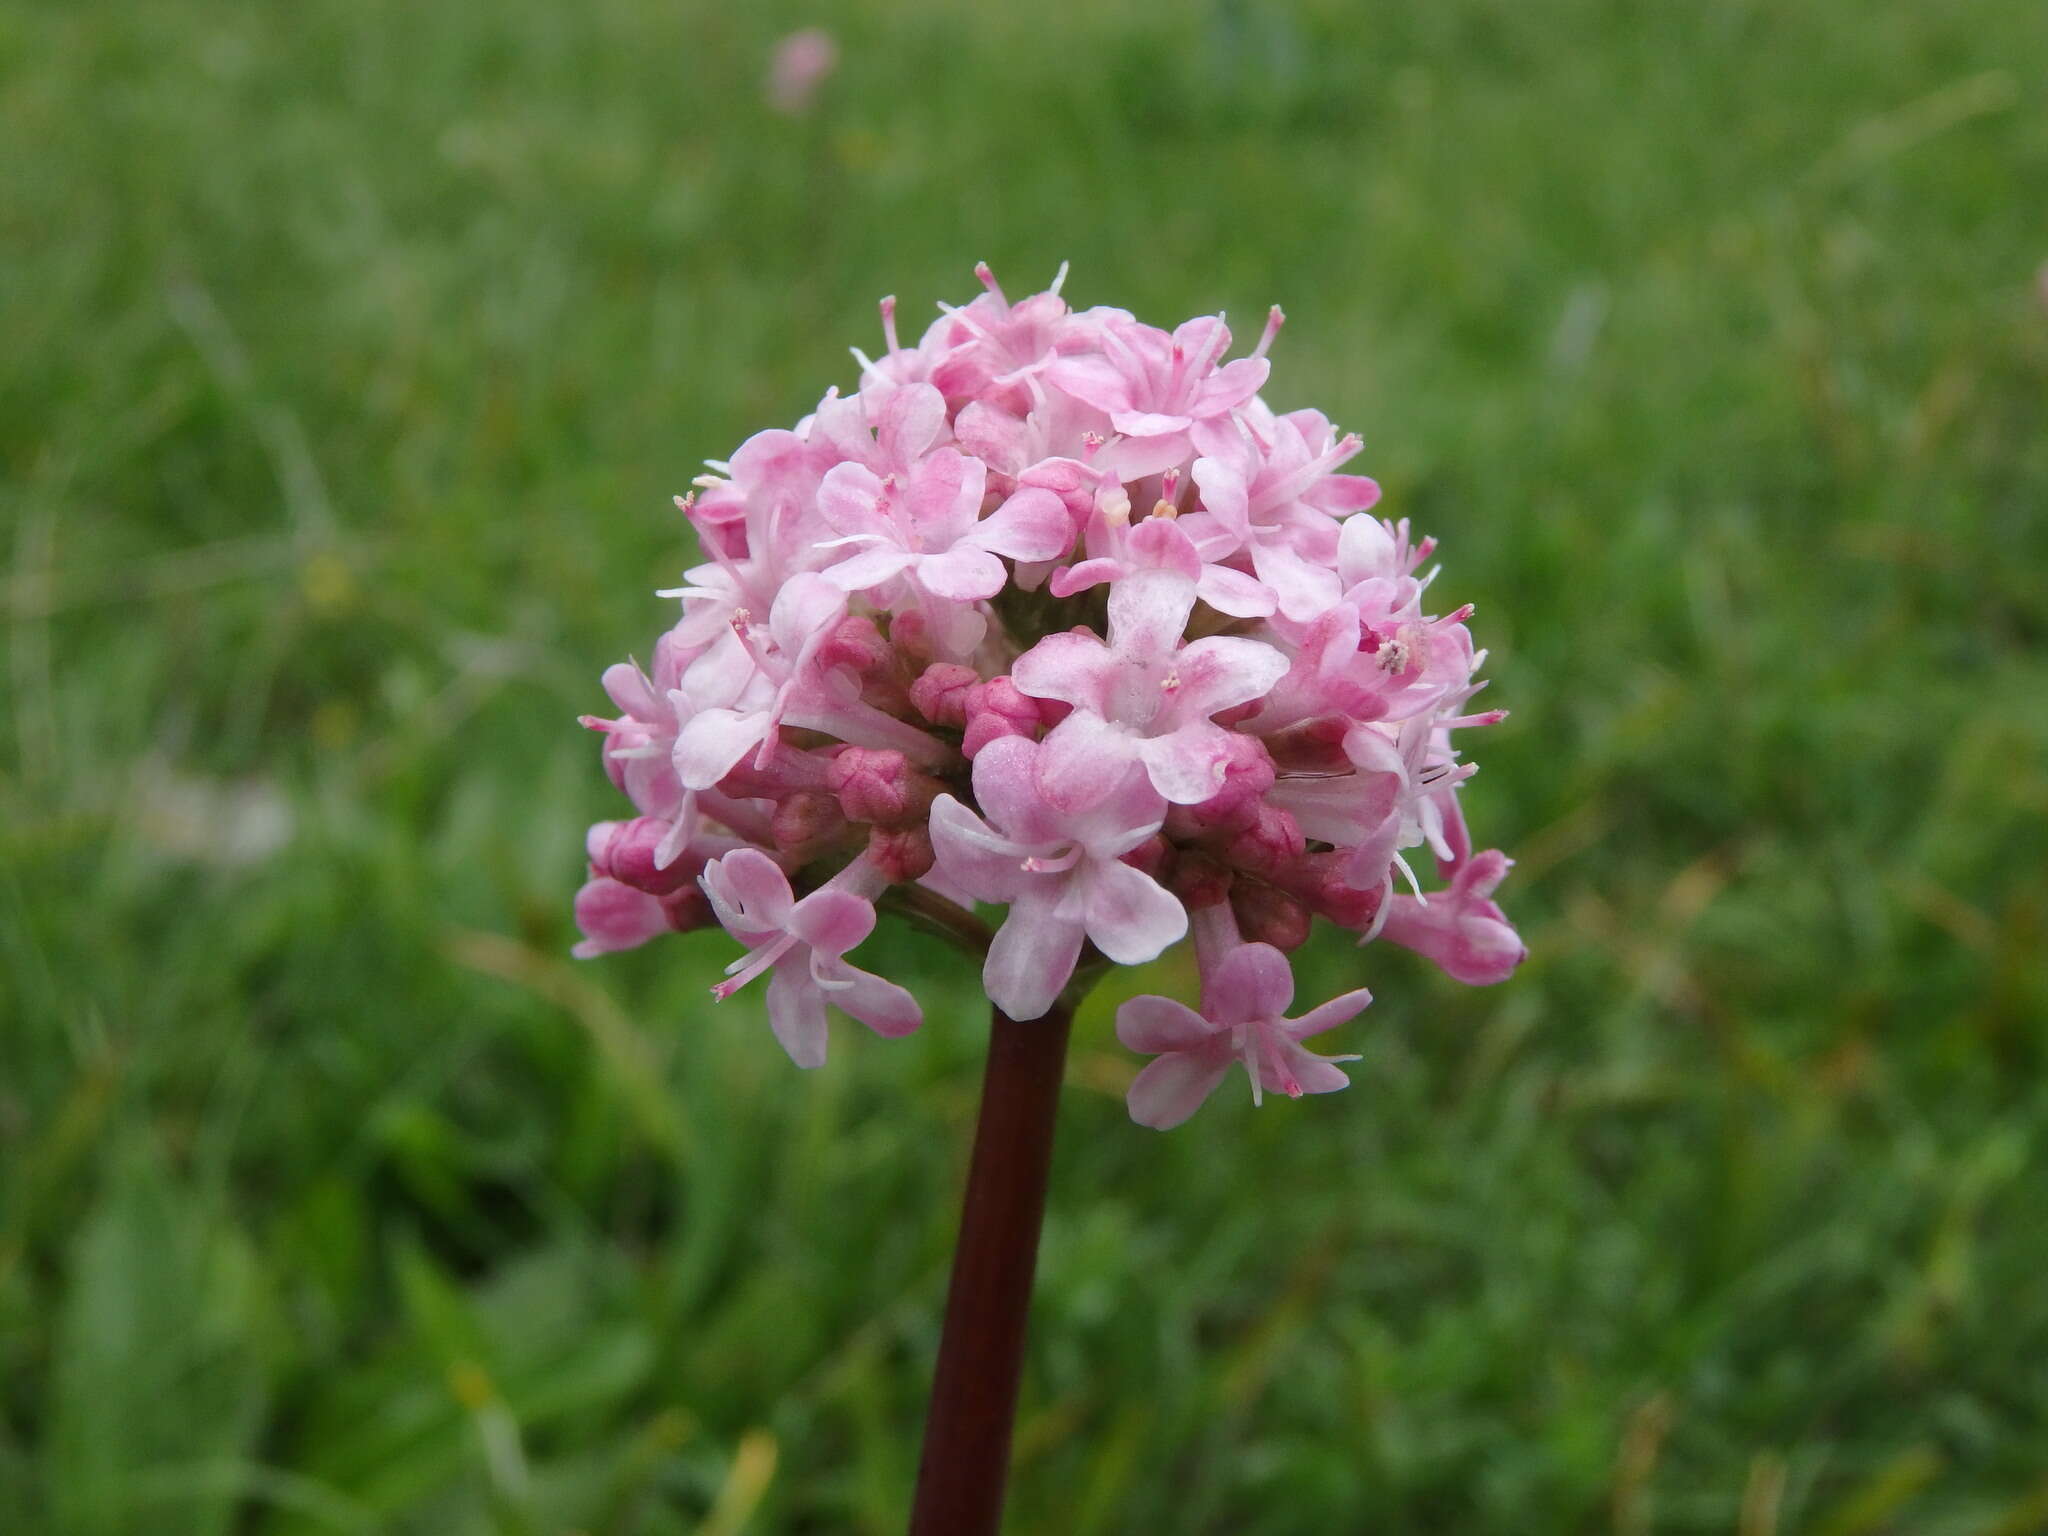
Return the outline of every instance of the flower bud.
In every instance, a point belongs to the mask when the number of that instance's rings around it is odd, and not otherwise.
[[[964,698],[966,726],[961,749],[971,759],[989,742],[1004,736],[1034,737],[1043,719],[1039,701],[1022,694],[1006,674],[967,689]]]
[[[846,821],[838,801],[832,794],[821,790],[805,790],[787,795],[777,806],[772,816],[771,829],[777,848],[801,859],[808,857],[845,831]]]
[[[953,663],[935,663],[924,671],[910,688],[910,701],[924,719],[935,725],[963,729],[967,722],[967,696],[981,681],[972,667]]]
[[[1260,805],[1248,825],[1229,841],[1223,852],[1224,861],[1231,867],[1267,876],[1301,859],[1305,851],[1305,840],[1293,816],[1284,810],[1268,805]]]
[[[672,830],[670,821],[642,816],[631,821],[599,823],[591,827],[586,844],[593,873],[655,896],[665,896],[681,889],[694,888],[698,865],[687,859],[675,859],[665,868],[656,867],[656,852]]]
[[[1264,942],[1284,951],[1293,951],[1307,940],[1311,926],[1311,914],[1299,900],[1263,881],[1240,879],[1233,884],[1230,895],[1232,909],[1243,937],[1248,942]]]
[[[933,844],[928,830],[916,826],[893,829],[876,826],[870,830],[868,853],[869,860],[892,882],[905,883],[920,879],[932,870],[935,860]]]
[[[677,932],[688,932],[713,925],[717,921],[714,911],[700,887],[694,881],[691,885],[659,900],[670,929]]]
[[[848,820],[893,827],[922,821],[943,785],[912,768],[900,751],[847,746],[832,761],[828,782]]]
[[[1233,878],[1231,872],[1207,854],[1182,849],[1174,863],[1170,888],[1190,911],[1214,905],[1227,899],[1232,886]]]
[[[849,615],[841,620],[820,648],[817,660],[821,668],[846,668],[864,676],[882,666],[890,657],[890,646],[872,619],[861,615]]]

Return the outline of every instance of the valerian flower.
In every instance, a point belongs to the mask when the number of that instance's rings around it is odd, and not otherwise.
[[[1499,850],[1475,850],[1459,801],[1471,773],[1456,734],[1502,718],[1471,704],[1481,685],[1468,608],[1430,605],[1434,543],[1375,515],[1379,486],[1347,468],[1363,444],[1314,410],[1275,411],[1263,400],[1279,311],[1249,355],[1227,361],[1231,333],[1220,314],[1161,331],[1116,308],[1074,309],[1060,288],[1012,300],[983,266],[982,293],[905,343],[892,297],[881,304],[885,348],[792,428],[756,432],[677,500],[702,553],[667,596],[680,608],[647,657],[605,673],[616,716],[596,719],[607,772],[636,814],[592,828],[576,911],[586,956],[717,923],[745,947],[716,996],[765,975],[772,1029],[800,1066],[823,1063],[832,1007],[889,1036],[917,1028],[921,1012],[907,990],[848,959],[890,909],[951,934],[983,956],[986,995],[1015,1020],[1038,1019],[1110,965],[1142,965],[1190,938],[1202,982],[1201,1010],[1154,995],[1124,1005],[1119,1038],[1155,1058],[1131,1087],[1133,1118],[1160,1128],[1183,1121],[1236,1063],[1261,1095],[1331,1092],[1346,1076],[1301,1041],[1347,1020],[1370,1001],[1362,987],[1292,1019],[1292,952],[1322,922],[1422,952],[1461,982],[1499,982],[1524,955],[1493,895],[1510,863]],[[1003,908],[990,936],[975,903]]]

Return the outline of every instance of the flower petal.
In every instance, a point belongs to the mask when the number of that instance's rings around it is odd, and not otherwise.
[[[1052,900],[1023,899],[1013,902],[1005,922],[992,943],[984,967],[985,992],[990,1001],[1012,1019],[1027,1020],[1041,1017],[1054,1003],[1070,978],[1081,949],[1082,924],[1056,915]],[[1044,879],[1034,884],[1052,886],[1065,882]]]
[[[767,1005],[772,1031],[797,1067],[808,1069],[820,1068],[826,1060],[828,1037],[824,995],[807,966],[785,962],[776,966],[767,990]]]
[[[1181,1002],[1161,996],[1148,994],[1131,998],[1120,1006],[1115,1017],[1115,1030],[1119,1042],[1129,1049],[1151,1055],[1196,1049],[1218,1032],[1218,1026]]]
[[[1088,936],[1105,955],[1118,964],[1139,964],[1151,960],[1185,936],[1189,923],[1181,902],[1145,873],[1119,861],[1089,861],[1085,871],[1075,877],[1085,881],[1083,912]]]
[[[1140,1072],[1127,1092],[1127,1106],[1132,1119],[1138,1124],[1164,1131],[1185,1122],[1202,1104],[1230,1069],[1231,1058],[1226,1054],[1211,1055],[1175,1051],[1157,1058]]]

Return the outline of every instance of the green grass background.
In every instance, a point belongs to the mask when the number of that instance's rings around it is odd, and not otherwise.
[[[1373,985],[1350,1093],[1255,1111],[1235,1087],[1168,1137],[1127,1122],[1116,997],[1190,982],[1173,962],[1115,981],[1084,1011],[1071,1068],[1013,1485],[1017,1533],[1688,1532],[2022,1536],[2048,1528],[2048,983],[2048,314],[2034,274],[2048,253],[2048,12],[2032,0],[1316,3],[1048,0],[1026,7],[377,0],[32,2],[0,11],[0,558],[6,561],[0,799],[0,1529],[10,1533],[885,1533],[901,1528],[976,1087],[983,1023],[969,965],[895,931],[866,952],[917,987],[931,1022],[908,1043],[841,1034],[825,1071],[792,1071],[749,996],[713,1011],[714,933],[583,966],[566,959],[582,826],[617,807],[574,714],[599,705],[598,670],[652,640],[687,547],[666,497],[755,428],[791,422],[875,340],[874,299],[966,299],[981,257],[1017,292],[1073,260],[1069,295],[1163,320],[1287,307],[1271,398],[1361,429],[1389,510],[1444,539],[1441,598],[1473,601],[1506,725],[1475,738],[1474,826],[1521,861],[1504,895],[1533,952],[1511,984],[1463,991],[1401,953],[1318,944],[1304,986]],[[821,20],[845,62],[809,119],[776,118],[758,95],[771,40]],[[224,817],[238,856],[203,856]]]

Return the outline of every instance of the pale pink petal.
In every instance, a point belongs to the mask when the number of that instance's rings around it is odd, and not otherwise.
[[[700,882],[723,926],[747,943],[746,935],[772,934],[787,927],[794,903],[787,876],[763,851],[751,848],[740,848],[706,864]]]
[[[1117,1011],[1115,1025],[1118,1040],[1128,1049],[1148,1054],[1193,1050],[1207,1042],[1218,1029],[1209,1020],[1180,1002],[1159,995],[1141,995],[1124,1002]]]
[[[1046,803],[1036,781],[1037,768],[1043,747],[1022,736],[1009,736],[991,742],[976,756],[972,772],[975,799],[995,824],[1020,847],[1054,842],[1061,834],[1060,818]]]
[[[893,537],[893,527],[886,514],[878,512],[877,505],[881,492],[881,481],[870,469],[858,463],[842,463],[830,470],[823,479],[817,498],[819,512],[830,526],[842,534],[875,533]]]
[[[1231,733],[1207,720],[1196,720],[1170,734],[1135,742],[1137,751],[1146,768],[1152,787],[1168,801],[1183,805],[1197,805],[1215,796],[1225,785],[1229,760]],[[1077,713],[1058,729],[1080,717]]]
[[[1142,752],[1141,742],[1090,710],[1077,709],[1045,737],[1036,760],[1035,784],[1042,797],[1058,810],[1079,811],[1095,804],[1119,787],[1129,766]],[[1197,799],[1214,792],[1213,787]]]
[[[1059,358],[1049,365],[1043,376],[1052,386],[1099,410],[1114,412],[1129,409],[1131,400],[1130,384],[1124,374],[1106,358],[1099,355],[1083,355]]]
[[[1212,416],[1246,402],[1263,386],[1270,372],[1270,361],[1262,358],[1241,358],[1228,363],[1204,380],[1197,392],[1194,404],[1195,415]]]
[[[1034,697],[1055,699],[1104,713],[1110,701],[1110,691],[1121,671],[1115,653],[1096,636],[1086,632],[1061,632],[1044,636],[1012,664],[1011,679],[1020,691]]]
[[[1261,618],[1276,612],[1277,598],[1273,590],[1252,576],[1220,565],[1211,564],[1203,566],[1197,587],[1197,597],[1218,611],[1238,618]]]
[[[877,435],[885,459],[892,464],[908,464],[927,452],[946,426],[946,410],[944,398],[936,388],[924,383],[912,383],[894,390],[880,407]]]
[[[1288,671],[1290,661],[1281,651],[1260,641],[1234,636],[1210,636],[1183,647],[1175,661],[1174,672],[1179,684],[1175,705],[1184,715],[1208,716],[1237,705],[1263,698]]]
[[[935,800],[930,815],[930,831],[939,868],[948,879],[980,900],[1002,902],[1011,900],[1028,880],[1022,864],[1029,850],[992,832],[981,818],[948,794]]]
[[[1006,569],[995,555],[970,545],[960,545],[940,554],[925,556],[917,560],[916,571],[918,583],[935,596],[957,602],[970,602],[993,597],[1003,588]]]
[[[1140,964],[1152,959],[1185,936],[1189,922],[1181,902],[1146,874],[1120,861],[1090,861],[1085,871],[1075,877],[1083,881],[1084,919],[1089,939],[1117,964]]]
[[[675,742],[673,759],[676,772],[686,789],[710,789],[765,739],[770,726],[770,717],[766,711],[741,712],[728,709],[709,709],[698,712],[682,729]]]
[[[1205,1011],[1213,1018],[1228,1024],[1280,1018],[1292,1003],[1295,987],[1291,966],[1284,953],[1265,943],[1249,943],[1232,950],[1216,969],[1204,994]]]
[[[1060,498],[1048,489],[1026,488],[1013,495],[972,530],[967,539],[980,547],[1016,559],[1035,562],[1061,558],[1073,542],[1073,520]]]
[[[1029,1020],[1043,1016],[1069,981],[1082,945],[1082,923],[1055,915],[1053,899],[1039,897],[1035,891],[1020,894],[992,943],[984,966],[985,993],[991,1002],[1014,1020]],[[1052,885],[1054,881],[1039,881],[1036,885]]]
[[[794,905],[782,926],[821,956],[837,957],[860,944],[872,933],[876,920],[873,904],[847,891],[827,886],[814,891]]]
[[[1145,439],[1156,438],[1184,431],[1191,425],[1193,418],[1186,415],[1141,411],[1112,411],[1111,417],[1112,424],[1117,431],[1134,438]]]
[[[1320,1056],[1293,1042],[1283,1040],[1276,1042],[1283,1070],[1292,1076],[1292,1082],[1274,1069],[1273,1063],[1262,1056],[1258,1058],[1262,1086],[1267,1092],[1313,1094],[1339,1091],[1349,1086],[1349,1078],[1331,1059]]]
[[[1373,1001],[1369,990],[1361,988],[1338,996],[1293,1020],[1282,1020],[1281,1029],[1296,1041],[1311,1037],[1347,1022],[1365,1009]]]
[[[914,996],[902,986],[841,961],[822,960],[814,956],[812,968],[828,1002],[884,1037],[897,1038],[914,1032],[922,1023],[921,1009]]]
[[[807,966],[785,962],[776,966],[768,986],[766,1003],[773,1032],[795,1065],[809,1070],[821,1067],[826,1060],[828,1037],[824,995]]]
[[[1175,1052],[1158,1057],[1138,1074],[1127,1093],[1127,1105],[1131,1118],[1138,1124],[1162,1131],[1178,1126],[1194,1114],[1227,1073],[1232,1060],[1228,1054],[1217,1055]]]
[[[884,545],[865,549],[825,569],[822,576],[842,591],[853,592],[870,590],[898,576],[915,561],[916,557],[908,551],[896,546]]]
[[[1195,599],[1195,583],[1168,571],[1139,571],[1113,584],[1107,607],[1113,649],[1126,661],[1166,657],[1182,639]]]

